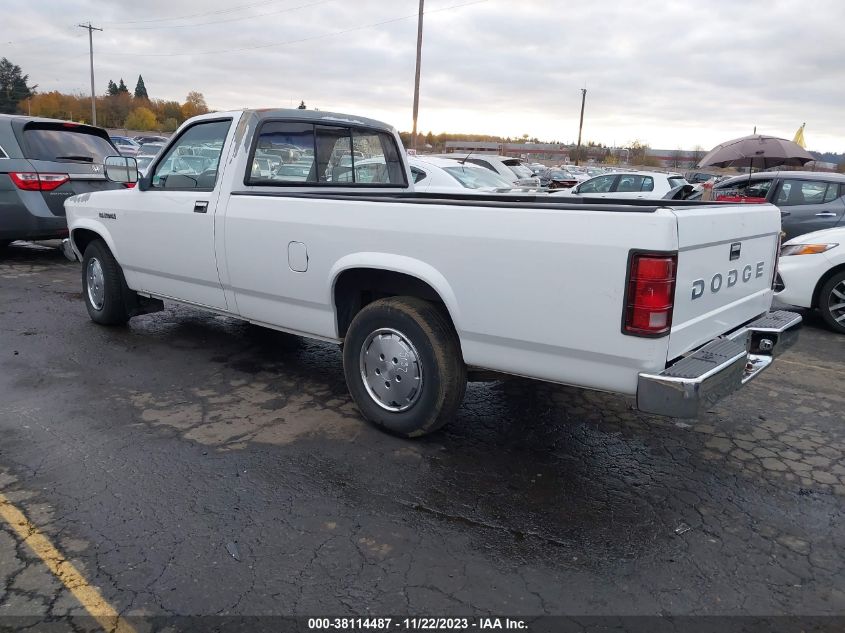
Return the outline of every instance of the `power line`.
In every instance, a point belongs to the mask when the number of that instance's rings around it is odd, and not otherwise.
[[[188,28],[232,22],[246,20],[285,13],[326,3],[335,0],[317,0],[317,1],[305,4],[265,13],[204,22],[188,24],[167,25],[128,27],[112,27],[112,30],[152,30],[165,29]]]
[[[418,17],[420,15],[416,12],[412,14],[377,22],[314,36],[246,47],[200,51],[184,52],[152,53],[131,53],[111,52],[107,51],[102,54],[113,56],[144,57],[176,57],[209,55],[257,50],[317,40],[398,22]],[[471,0],[471,1],[427,11],[425,14],[430,14],[447,11],[487,2],[489,0]]]
[[[127,21],[121,21],[103,22],[103,24],[135,24],[179,20],[197,17],[203,17],[207,15],[212,15],[228,13],[270,4],[287,0],[264,0],[263,2],[259,2],[223,9],[167,18],[157,18],[141,20]]]

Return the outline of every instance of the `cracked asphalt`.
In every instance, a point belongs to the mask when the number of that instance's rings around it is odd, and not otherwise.
[[[361,421],[345,390],[339,349],[178,306],[135,319],[125,328],[102,328],[90,322],[80,295],[80,268],[49,247],[16,244],[0,260],[0,492],[29,518],[121,614],[129,616],[244,615],[488,614],[845,616],[845,339],[823,329],[818,318],[808,313],[800,342],[766,373],[695,422],[658,418],[634,412],[625,398],[518,379],[471,384],[457,419],[441,433],[413,442],[387,436]],[[85,614],[80,604],[7,525],[0,521],[0,624],[19,617],[41,622]]]

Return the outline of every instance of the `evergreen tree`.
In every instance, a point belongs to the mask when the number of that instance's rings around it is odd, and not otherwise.
[[[7,58],[3,57],[0,61],[0,113],[12,114],[18,110],[18,103],[33,96],[34,90],[37,86],[27,86],[28,75],[23,75],[20,67],[11,63]]]
[[[143,79],[141,75],[139,75],[134,92],[134,98],[139,99],[143,99],[147,100],[149,99],[148,95]]]
[[[107,94],[110,96],[114,96],[118,94],[118,88],[116,84],[110,79],[108,83]]]
[[[119,82],[118,89],[118,94],[121,93],[127,93],[129,92],[127,87],[125,84],[123,79],[121,78]]]
[[[303,110],[307,109],[303,99],[298,107],[298,109],[302,109]]]

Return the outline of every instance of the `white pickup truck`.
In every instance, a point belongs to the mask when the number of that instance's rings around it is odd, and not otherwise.
[[[692,417],[758,374],[793,340],[801,317],[788,312],[769,312],[779,245],[780,214],[775,206],[580,200],[575,197],[416,193],[401,142],[394,128],[365,118],[305,110],[247,110],[204,115],[185,122],[140,180],[132,158],[113,157],[106,160],[106,177],[134,188],[77,195],[65,201],[70,236],[65,253],[82,261],[83,293],[91,319],[103,325],[125,324],[131,316],[161,308],[162,300],[175,301],[291,333],[342,344],[345,375],[351,395],[365,417],[385,430],[408,437],[429,433],[451,420],[462,400],[469,370],[488,370],[634,396],[639,410],[663,415]]]

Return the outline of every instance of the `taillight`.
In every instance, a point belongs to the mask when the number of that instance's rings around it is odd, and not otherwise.
[[[10,172],[9,175],[13,182],[19,189],[33,191],[51,191],[69,181],[69,174],[63,174],[47,173],[41,174],[34,172]]]
[[[629,277],[625,300],[625,314],[623,326],[623,333],[639,336],[660,336],[670,332],[671,326],[677,266],[677,254],[633,253],[630,263]]]
[[[128,183],[124,183],[125,188],[130,189],[135,188],[135,187],[137,183],[135,182],[126,182]]]

